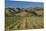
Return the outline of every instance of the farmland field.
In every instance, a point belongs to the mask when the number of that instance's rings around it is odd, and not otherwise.
[[[37,17],[33,16],[29,17],[25,17],[19,16],[21,17],[15,16],[11,17],[6,17],[5,21],[6,20],[5,24],[7,25],[5,25],[6,31],[11,30],[19,30],[32,29],[40,29],[44,27],[44,25],[43,27],[44,23],[43,19],[44,21],[43,17],[39,17],[35,16]]]

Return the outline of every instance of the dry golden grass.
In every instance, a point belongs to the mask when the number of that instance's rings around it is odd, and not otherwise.
[[[22,12],[17,14],[20,16],[28,16],[29,14],[32,15],[31,13],[26,12]]]
[[[30,17],[7,17],[8,20],[6,20],[7,23],[5,24],[9,26],[7,26],[6,25],[6,30],[9,30],[7,29],[12,30],[20,30],[31,29],[42,29],[44,26],[44,22],[42,17],[37,17],[34,16]],[[9,20],[9,18],[10,18],[10,19]],[[9,25],[9,24],[10,24],[11,25]]]

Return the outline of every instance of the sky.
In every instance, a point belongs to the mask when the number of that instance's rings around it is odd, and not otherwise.
[[[43,2],[31,2],[19,1],[10,1],[6,0],[5,3],[5,7],[8,8],[6,7],[17,8],[24,8],[35,7],[43,7],[44,6]]]

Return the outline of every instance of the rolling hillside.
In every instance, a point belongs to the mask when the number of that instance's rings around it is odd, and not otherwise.
[[[18,11],[15,10],[17,9],[11,9],[11,7],[9,10],[9,8],[5,10],[5,17],[6,15],[5,20],[5,27],[6,31],[15,30],[19,30],[32,29],[43,29],[44,27],[44,19],[43,14],[44,16],[43,11],[44,10],[35,10],[37,9],[32,10],[28,10],[24,9],[25,10],[18,8],[17,8]]]

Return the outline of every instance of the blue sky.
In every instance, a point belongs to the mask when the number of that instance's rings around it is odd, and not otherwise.
[[[7,7],[18,8],[16,7],[20,8],[24,8],[35,7],[43,7],[44,3],[43,5],[43,2],[30,2],[18,1],[10,1],[6,0],[5,5],[7,9]]]

